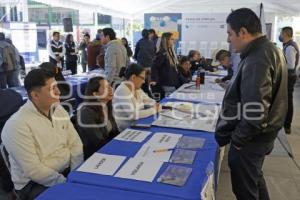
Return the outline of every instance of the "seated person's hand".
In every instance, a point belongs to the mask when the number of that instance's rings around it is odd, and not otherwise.
[[[217,79],[219,78],[215,79],[216,84],[217,83],[221,83],[222,82],[221,79]]]
[[[157,102],[154,106],[155,109],[157,113],[161,111],[162,109],[161,105],[158,103]]]
[[[158,83],[153,81],[152,81],[148,84],[151,86],[154,86]]]

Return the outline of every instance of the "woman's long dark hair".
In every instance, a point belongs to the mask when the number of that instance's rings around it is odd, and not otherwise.
[[[68,34],[66,37],[65,43],[69,44],[70,45],[71,45],[73,41],[71,41],[71,37],[73,37],[73,35],[72,34]],[[74,38],[73,39],[74,41]]]
[[[97,120],[100,123],[104,122],[105,118],[103,108],[97,98],[98,97],[94,97],[93,93],[96,92],[98,92],[100,85],[101,87],[100,82],[101,80],[105,80],[105,78],[101,77],[94,77],[90,79],[87,85],[85,92],[85,97],[84,102],[86,103],[90,102],[91,103],[99,103],[99,107],[98,105],[85,105],[97,112],[99,117]],[[112,119],[113,115],[112,106],[112,101],[110,101],[105,105],[107,105],[108,115],[108,119]]]
[[[125,41],[124,47],[125,46],[127,49],[129,47],[128,40],[124,37],[121,39]]]

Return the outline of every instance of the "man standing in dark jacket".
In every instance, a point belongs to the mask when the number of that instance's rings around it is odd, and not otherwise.
[[[144,68],[146,69],[146,78],[145,83],[142,87],[142,90],[150,96],[151,96],[151,92],[149,90],[149,85],[151,73],[151,68],[153,64],[156,49],[154,43],[151,39],[149,35],[149,30],[145,29],[143,29],[142,32],[142,39],[139,40],[136,45],[135,52],[133,57],[137,62],[139,64]]]
[[[245,8],[234,10],[227,18],[227,25],[228,41],[236,51],[241,53],[241,60],[238,71],[226,91],[222,106],[222,110],[216,126],[216,133],[215,138],[221,147],[231,142],[228,158],[228,162],[231,173],[232,188],[235,195],[238,200],[270,200],[263,175],[262,168],[265,156],[270,153],[272,149],[279,130],[283,127],[287,106],[287,71],[286,66],[282,52],[271,43],[266,37],[262,35],[262,30],[260,20],[252,10]]]
[[[279,40],[284,43],[283,44],[283,50],[285,58],[287,63],[288,73],[288,85],[287,89],[288,93],[288,110],[284,126],[286,134],[290,134],[291,132],[291,127],[293,115],[293,95],[294,87],[297,78],[296,71],[299,64],[299,56],[300,54],[299,49],[297,43],[293,41],[293,31],[292,27],[285,27],[283,28],[282,28]]]

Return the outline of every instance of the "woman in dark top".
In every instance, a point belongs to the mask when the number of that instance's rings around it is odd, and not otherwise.
[[[127,51],[127,54],[129,58],[133,55],[133,53],[130,47],[126,38],[124,37],[121,39],[123,44],[125,47]]]
[[[160,48],[155,58],[154,63],[151,69],[152,72],[151,75],[152,82],[149,84],[153,85],[157,84],[161,86],[163,90],[164,94],[160,94],[164,97],[164,95],[168,95],[176,90],[176,89],[180,84],[179,80],[178,67],[178,62],[177,57],[174,50],[174,38],[172,37],[172,33],[168,32],[162,34]]]
[[[195,50],[190,50],[188,56],[190,60],[191,66],[191,73],[193,74],[197,71],[199,67],[204,69],[206,70],[210,70],[207,68],[209,68],[204,57],[202,57],[199,51]]]
[[[77,51],[75,43],[73,39],[73,35],[72,34],[68,34],[65,41],[66,57],[66,68],[67,70],[71,70],[72,74],[77,74],[77,62],[78,56],[77,58],[78,49]]]
[[[180,85],[191,82],[192,80],[192,75],[190,70],[191,66],[190,62],[187,56],[183,56],[180,61],[179,71],[179,75]]]
[[[86,159],[89,157],[107,143],[119,133],[112,111],[112,102],[111,102],[113,95],[112,89],[109,83],[102,77],[94,77],[89,80],[85,93],[85,98],[83,106],[79,110],[77,114],[77,122],[76,127],[83,143],[84,158]]]

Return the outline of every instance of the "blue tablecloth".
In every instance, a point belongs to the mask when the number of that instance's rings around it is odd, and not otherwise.
[[[166,168],[169,163],[164,163],[152,183],[134,180],[118,178],[116,177],[76,171],[71,172],[68,177],[68,182],[84,184],[130,191],[141,192],[148,194],[153,194],[173,198],[196,200],[200,199],[200,195],[204,182],[206,182],[207,178],[206,170],[210,162],[214,163],[216,171],[218,165],[219,153],[219,149],[213,134],[205,132],[171,128],[155,127],[151,127],[148,131],[157,132],[165,132],[181,134],[188,136],[201,137],[206,139],[204,146],[202,149],[197,150],[197,154],[193,165],[183,165],[185,166],[194,168],[193,169],[192,173],[187,182],[183,187],[179,187],[160,183],[156,181]],[[98,152],[106,154],[119,155],[127,156],[127,160],[135,155],[146,141],[150,139],[151,135],[142,143],[125,142],[117,140],[113,140],[98,151]],[[153,117],[154,116],[139,120],[139,123],[150,123],[153,121]]]
[[[60,184],[50,188],[44,192],[39,196],[38,196],[37,200],[96,200],[100,199],[107,200],[122,200],[126,199],[131,200],[175,200],[172,198],[162,197],[148,194],[133,192],[117,190],[107,188],[103,188],[86,185],[67,183],[63,184]]]

